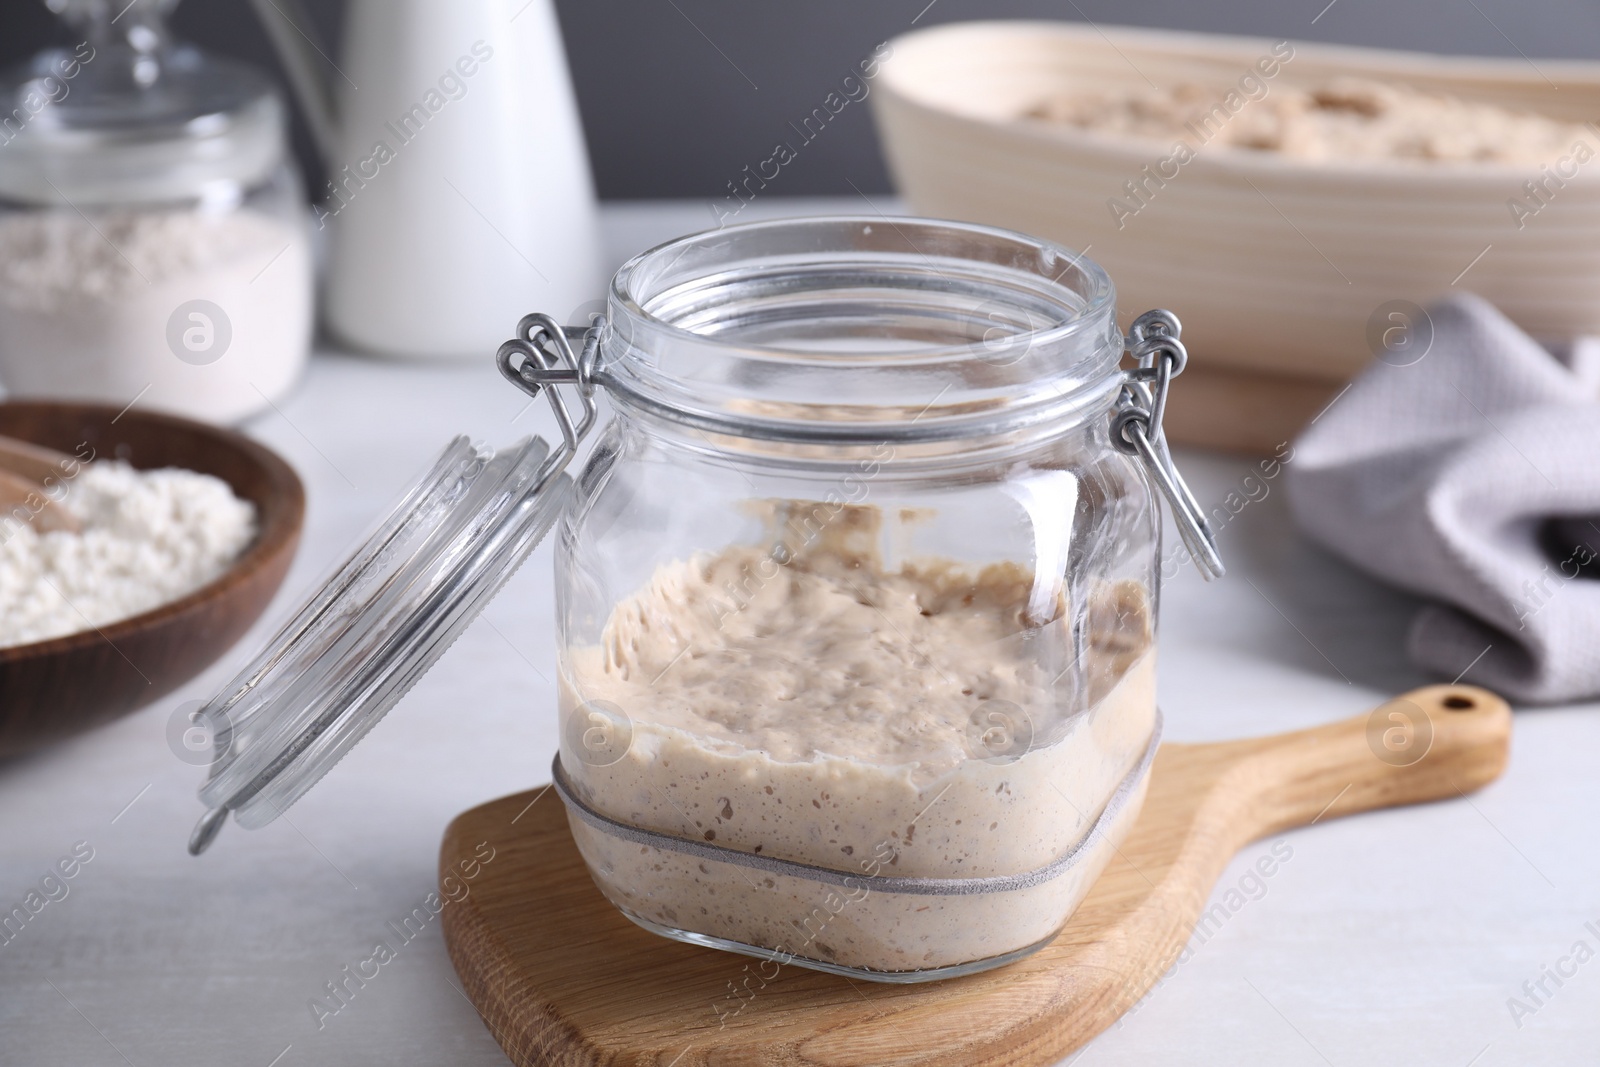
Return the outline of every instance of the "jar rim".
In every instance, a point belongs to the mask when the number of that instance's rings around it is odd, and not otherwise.
[[[979,424],[1042,421],[1052,410],[1081,403],[1085,394],[1101,392],[1121,357],[1113,282],[1099,264],[1055,242],[976,223],[907,217],[835,215],[778,219],[724,227],[673,239],[631,258],[613,277],[599,359],[609,387],[650,410],[696,424],[772,438],[875,439],[898,435],[911,420],[921,424],[916,436],[949,436],[978,431]]]
[[[1037,344],[1084,328],[1087,321],[1114,304],[1116,290],[1108,274],[1097,262],[1059,243],[1003,228],[962,221],[909,216],[841,215],[797,216],[735,224],[675,237],[633,256],[620,267],[611,281],[612,298],[631,313],[701,343],[712,343],[768,355],[776,359],[813,360],[815,354],[774,345],[736,343],[682,326],[653,312],[634,287],[654,261],[680,258],[692,248],[706,245],[724,235],[744,236],[813,228],[813,223],[834,226],[861,226],[869,236],[875,227],[886,226],[895,231],[906,244],[917,247],[904,232],[907,225],[921,229],[936,228],[1002,243],[1015,243],[1066,262],[1060,274],[1076,267],[1091,282],[1089,303],[1065,320],[1030,331],[1030,340]],[[983,345],[982,340],[944,346],[930,346],[928,350],[972,353]]]

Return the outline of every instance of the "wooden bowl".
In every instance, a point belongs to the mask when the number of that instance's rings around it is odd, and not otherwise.
[[[0,402],[0,433],[74,453],[86,442],[100,459],[120,459],[139,469],[181,467],[218,477],[257,509],[258,534],[254,542],[221,577],[184,598],[120,622],[57,638],[0,650],[0,757],[25,753],[115,719],[170,693],[220,658],[262,614],[284,578],[297,547],[304,514],[304,490],[294,471],[271,451],[237,433],[177,417],[93,405],[41,402]]]
[[[1272,446],[1310,417],[1374,356],[1368,326],[1390,300],[1421,304],[1462,289],[1474,290],[1535,336],[1561,338],[1600,331],[1600,157],[1580,166],[1532,217],[1513,215],[1509,200],[1530,201],[1523,183],[1543,179],[1539,167],[1494,163],[1412,165],[1358,160],[1310,162],[1185,138],[1197,152],[1185,165],[1161,167],[1174,153],[1174,142],[1114,135],[1021,118],[1039,100],[1075,90],[1188,83],[1228,89],[1274,51],[1274,40],[1050,22],[971,22],[920,30],[896,39],[871,97],[895,184],[917,213],[1004,226],[1084,249],[1112,275],[1124,313],[1166,306],[1181,317],[1193,376],[1175,386],[1169,430],[1197,444]],[[1267,92],[1351,74],[1581,123],[1600,117],[1600,64],[1447,57],[1299,43],[1267,84]],[[1130,180],[1148,192],[1135,215],[1113,212],[1113,197],[1128,205]],[[1600,154],[1600,131],[1590,130],[1588,148]]]

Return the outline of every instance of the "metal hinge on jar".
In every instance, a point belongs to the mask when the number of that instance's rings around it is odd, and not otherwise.
[[[1170,382],[1183,372],[1188,356],[1180,340],[1181,324],[1172,312],[1157,308],[1141,315],[1134,321],[1125,340],[1126,349],[1139,365],[1128,370],[1112,416],[1111,435],[1113,446],[1140,459],[1169,504],[1182,541],[1206,581],[1222,577],[1226,573],[1218,552],[1215,537],[1202,509],[1173,463],[1163,430],[1163,419]]]
[[[575,456],[578,446],[597,420],[594,392],[598,377],[599,343],[606,319],[601,318],[588,327],[564,327],[547,314],[528,314],[518,324],[517,337],[501,345],[495,362],[505,378],[532,398],[545,395],[562,434],[562,445],[551,453],[539,475],[540,484],[560,473]],[[553,385],[568,384],[577,386],[578,410],[574,412]],[[581,350],[575,353],[570,342],[573,337],[581,341]]]

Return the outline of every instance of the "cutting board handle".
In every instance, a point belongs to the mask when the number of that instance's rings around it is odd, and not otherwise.
[[[1487,690],[1463,685],[1434,685],[1396,696],[1363,715],[1302,731],[1216,746],[1234,758],[1218,761],[1227,776],[1243,775],[1247,788],[1222,790],[1218,794],[1247,804],[1253,817],[1247,836],[1258,837],[1329,818],[1374,809],[1464,796],[1496,778],[1508,762],[1512,712],[1504,700]]]

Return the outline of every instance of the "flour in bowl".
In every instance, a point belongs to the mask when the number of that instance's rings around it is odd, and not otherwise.
[[[103,461],[83,466],[75,478],[63,482],[60,502],[82,520],[82,533],[59,531],[41,534],[24,517],[0,515],[0,647],[10,647],[102,627],[180,599],[220,576],[256,537],[256,517],[253,505],[237,498],[225,481],[185,469],[139,471],[121,462]]]

